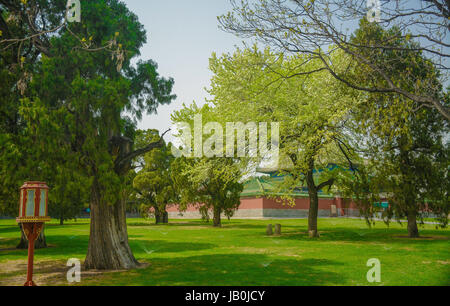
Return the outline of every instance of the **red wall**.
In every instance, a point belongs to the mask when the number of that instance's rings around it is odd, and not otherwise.
[[[276,200],[272,199],[265,198],[263,199],[264,205],[264,209],[281,209],[292,210],[299,209],[308,210],[310,205],[310,201],[309,198],[296,198],[295,201],[295,206],[291,207],[289,203],[286,201],[283,203],[277,202]],[[335,203],[334,199],[325,199],[321,198],[320,200],[319,198],[319,209],[322,210],[330,210],[332,205]]]
[[[286,201],[285,204],[277,202],[273,199],[265,198],[243,198],[240,205],[239,210],[252,209],[271,209],[294,210],[298,210],[300,209],[305,210],[309,209],[310,202],[309,198],[295,198],[295,206],[291,207]],[[346,208],[357,209],[355,203],[351,201],[338,198],[333,199],[325,198],[319,198],[319,210],[331,210],[331,205],[336,205],[338,209]],[[178,205],[172,205],[167,207],[167,212],[178,212]],[[198,211],[198,204],[192,204],[194,205],[189,205],[187,211]]]

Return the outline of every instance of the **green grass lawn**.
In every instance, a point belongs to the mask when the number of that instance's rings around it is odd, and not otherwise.
[[[378,258],[381,262],[381,285],[450,285],[450,230],[438,230],[431,224],[420,228],[422,239],[406,239],[406,225],[391,224],[389,228],[379,221],[374,228],[368,228],[365,221],[349,219],[319,219],[320,239],[310,239],[306,237],[307,220],[240,220],[224,221],[223,228],[216,229],[200,221],[174,221],[169,225],[155,225],[151,222],[138,219],[128,219],[130,245],[137,259],[146,266],[137,270],[117,272],[95,272],[83,273],[81,285],[173,285],[177,286],[196,285],[270,285],[370,285],[365,278],[369,268],[365,265],[370,258]],[[88,220],[80,220],[60,227],[56,222],[48,224],[45,231],[50,248],[36,251],[35,281],[40,285],[66,285],[67,260],[74,257],[83,260],[87,252],[89,229]],[[18,226],[11,220],[0,222],[0,285],[21,285],[25,278],[27,252],[13,249],[19,240]],[[279,237],[265,237],[265,227],[269,224],[279,223],[283,225],[283,235]]]

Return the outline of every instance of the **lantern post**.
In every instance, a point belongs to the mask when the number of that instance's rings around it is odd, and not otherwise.
[[[48,191],[49,189],[46,183],[42,182],[27,182],[20,188],[19,217],[15,220],[21,224],[24,232],[28,240],[28,260],[27,279],[24,286],[36,286],[32,279],[33,273],[34,249],[35,240],[38,238],[43,228],[44,223],[50,221],[50,217],[48,217]]]

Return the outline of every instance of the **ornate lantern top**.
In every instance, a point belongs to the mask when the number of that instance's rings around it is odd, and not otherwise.
[[[48,192],[49,188],[45,182],[25,182],[23,186],[20,189],[19,213],[19,217],[16,219],[18,223],[44,223],[50,221],[50,217],[48,217]]]
[[[21,189],[30,188],[34,188],[49,189],[49,188],[45,182],[31,181],[29,182],[25,182]]]

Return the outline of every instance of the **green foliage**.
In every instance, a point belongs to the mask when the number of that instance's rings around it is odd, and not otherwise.
[[[180,210],[185,210],[190,205],[199,205],[200,212],[205,220],[209,220],[211,211],[214,213],[214,226],[220,226],[220,215],[223,214],[227,217],[231,218],[240,205],[240,194],[243,189],[242,181],[245,171],[247,163],[246,159],[240,160],[230,157],[185,157],[183,156],[176,159],[173,166],[172,174],[175,185],[180,197]],[[194,104],[190,107],[185,107],[172,115],[172,119],[174,123],[186,123],[190,125],[192,130],[194,130],[193,124],[195,115],[202,114],[204,122],[214,122],[223,123],[225,118],[220,116],[220,114],[206,104],[203,108],[199,108]],[[207,141],[207,137],[212,135],[206,135],[203,139],[202,145]],[[226,146],[222,147],[225,153]],[[193,138],[189,139],[192,143]]]
[[[24,94],[20,95],[15,85],[21,75],[15,75],[6,56],[0,60],[2,85],[1,90],[11,93],[1,97],[0,110],[2,118],[10,120],[9,127],[1,125],[0,133],[1,147],[0,168],[2,188],[0,198],[2,210],[12,211],[9,207],[15,206],[17,189],[24,180],[46,180],[51,189],[50,196],[51,212],[65,219],[74,215],[82,205],[91,200],[90,193],[94,185],[105,202],[112,203],[126,196],[129,180],[127,176],[131,167],[131,161],[126,158],[132,150],[136,131],[136,120],[141,118],[143,112],[154,113],[158,105],[170,103],[174,97],[171,93],[173,80],[160,77],[154,61],[139,61],[133,66],[130,61],[140,55],[139,50],[146,41],[146,33],[136,16],[122,2],[115,0],[82,1],[83,13],[83,22],[71,24],[50,36],[51,46],[49,52],[26,62],[32,74],[28,81]],[[80,47],[80,38],[91,38],[97,46],[113,40],[124,53],[119,66],[116,54],[112,54],[110,50],[87,51]],[[65,1],[59,1],[54,5],[40,1],[45,11],[43,18],[51,24],[59,24],[65,7]],[[119,167],[117,162],[125,160]]]
[[[18,214],[19,188],[27,178],[28,173],[32,170],[25,167],[25,165],[34,163],[31,157],[32,147],[28,145],[31,140],[26,133],[26,124],[19,115],[19,104],[20,94],[16,85],[20,77],[19,72],[8,69],[7,54],[0,51],[0,215],[8,215],[15,218]]]
[[[413,93],[438,99],[443,102],[443,106],[450,106],[449,102],[444,97],[443,85],[439,82],[440,73],[432,61],[426,58],[422,53],[418,44],[402,36],[401,30],[396,26],[386,30],[376,23],[369,23],[366,19],[361,19],[359,28],[355,31],[351,41],[355,46],[368,46],[358,51],[361,56],[370,59],[370,65],[353,65],[353,69],[347,71],[347,77],[358,79],[361,86],[374,86],[378,88],[386,88],[392,85]],[[372,128],[374,133],[382,134],[392,137],[401,134],[409,134],[408,126],[405,121],[414,119],[413,116],[418,115],[420,121],[422,112],[418,111],[425,106],[394,93],[382,93],[374,92],[361,95],[362,105],[367,113],[359,119],[365,129]],[[369,73],[374,66],[386,69],[382,78],[379,74]],[[348,61],[356,63],[355,59],[350,56]],[[384,48],[376,47],[384,44]]]
[[[289,175],[281,189],[292,189],[304,184],[306,174],[316,169],[323,169],[327,172],[326,167],[329,163],[347,163],[339,148],[339,143],[346,143],[346,137],[342,126],[354,101],[344,88],[325,71],[312,74],[310,72],[320,69],[320,61],[311,59],[305,64],[301,64],[307,59],[303,56],[285,56],[273,52],[268,48],[260,52],[255,45],[252,49],[237,50],[232,54],[225,54],[219,58],[214,53],[210,61],[210,68],[214,74],[212,80],[210,93],[213,97],[211,102],[219,113],[229,121],[256,122],[280,122],[280,155],[279,170]],[[314,183],[318,186],[329,179],[335,173],[325,173]],[[337,55],[335,59],[336,66],[346,59]]]
[[[359,169],[359,176],[352,180],[347,180],[348,185],[360,202],[363,212],[369,220],[372,216],[373,203],[381,198],[388,199],[390,207],[384,214],[387,222],[394,217],[398,219],[407,216],[414,224],[416,216],[420,219],[427,217],[429,213],[434,213],[442,226],[446,226],[448,221],[450,187],[449,182],[449,163],[448,122],[443,119],[434,108],[423,108],[418,104],[396,94],[382,94],[374,92],[361,98],[362,103],[352,112],[353,131],[358,149],[365,159],[365,163]],[[367,49],[367,56],[376,57],[379,65],[385,64],[391,66],[389,78],[402,88],[422,94],[428,94],[429,87],[438,88],[443,96],[442,87],[439,82],[436,67],[419,52],[399,51],[396,47],[415,49],[416,45],[405,39],[399,39],[391,42],[390,50]],[[352,40],[357,44],[376,45],[399,30],[394,28],[387,31],[376,25],[362,21]],[[361,85],[385,86],[386,78],[368,77],[363,67],[356,67],[353,76],[361,80]],[[402,61],[395,60],[400,56],[404,57]]]
[[[172,165],[175,159],[171,152],[172,144],[163,142],[161,148],[155,149],[141,157],[136,162],[136,166],[140,169],[137,173],[133,181],[134,191],[132,197],[135,202],[139,204],[141,215],[148,218],[150,207],[158,222],[160,217],[166,214],[166,205],[177,203],[178,198],[174,186],[172,179]],[[138,130],[136,138],[136,146],[139,147],[149,143],[159,141],[160,137],[158,130],[148,130],[144,131]]]
[[[175,162],[172,174],[178,190],[180,194],[180,210],[186,209],[188,205],[200,205],[199,210],[205,220],[209,220],[211,211],[213,211],[215,217],[222,214],[229,218],[233,216],[235,211],[239,208],[240,202],[240,194],[243,189],[243,184],[241,183],[242,175],[241,169],[235,164],[231,158],[191,158],[179,157]]]
[[[448,76],[447,72],[448,44],[448,2],[431,1],[427,7],[411,5],[384,5],[380,6],[381,20],[370,23],[367,14],[369,10],[361,9],[361,0],[345,0],[285,1],[271,0],[249,1],[245,0],[239,1],[231,0],[232,11],[218,18],[221,29],[241,37],[251,38],[264,45],[273,47],[283,54],[302,54],[306,56],[302,64],[307,64],[310,58],[320,59],[321,67],[344,85],[359,91],[363,95],[372,93],[397,94],[416,103],[422,107],[435,108],[446,120],[450,120],[449,104],[444,101],[440,84],[434,81],[439,78],[446,83]],[[358,36],[365,36],[370,39],[355,39],[350,30],[357,19],[361,19]],[[335,65],[333,58],[336,52],[345,54],[348,62]],[[421,70],[419,75],[416,68],[424,65],[428,66],[429,70]],[[401,75],[394,76],[400,67],[404,68]],[[356,78],[352,70],[363,71]],[[420,59],[417,54],[427,55]],[[292,71],[291,76],[296,76],[296,72]],[[443,72],[440,77],[438,71]]]

